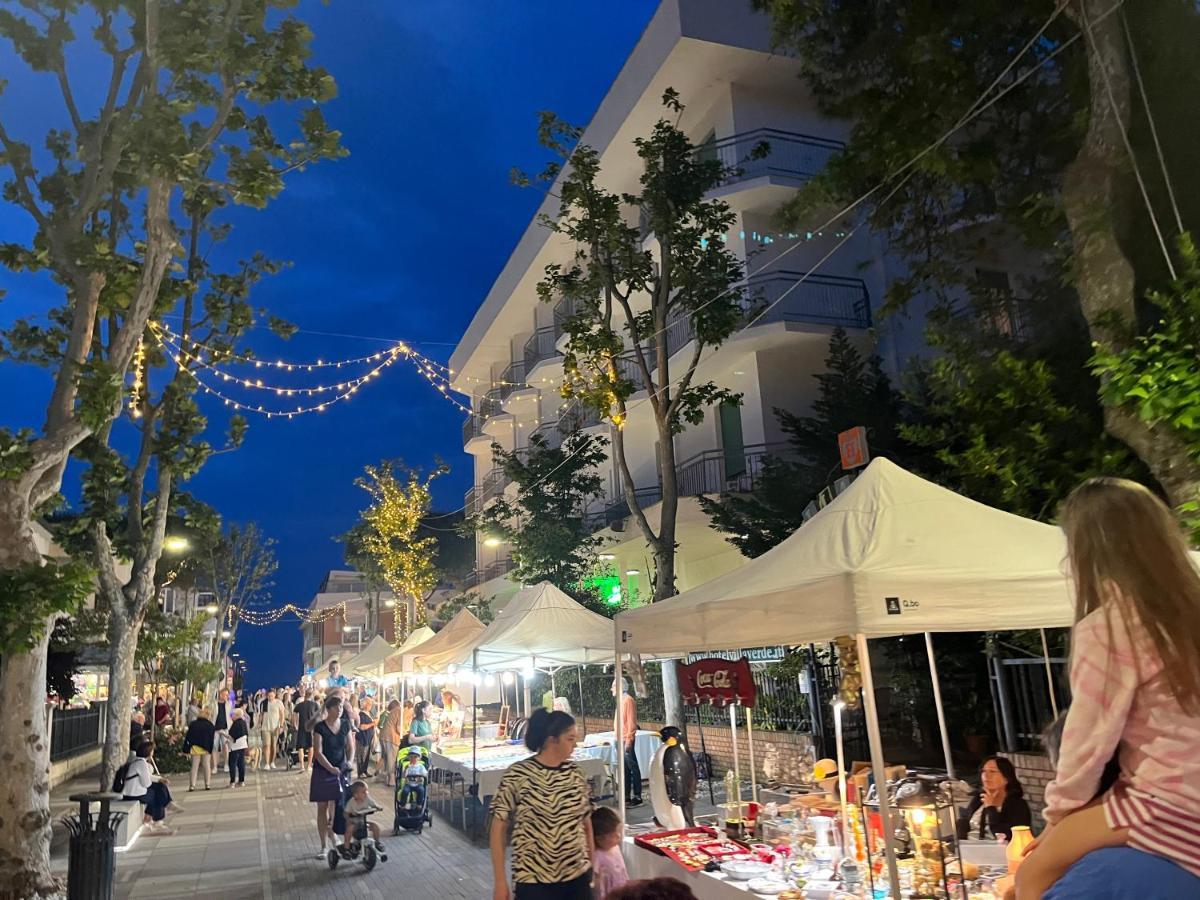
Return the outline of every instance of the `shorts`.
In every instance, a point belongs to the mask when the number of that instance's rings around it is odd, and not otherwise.
[[[590,870],[577,878],[570,881],[550,884],[534,883],[519,883],[515,884],[514,900],[592,900],[593,894],[591,886],[592,874]]]
[[[201,747],[193,745],[190,750],[190,756],[208,756],[210,752]]]
[[[296,734],[295,747],[299,750],[307,750],[312,748],[313,744],[312,733],[306,729],[300,729]]]

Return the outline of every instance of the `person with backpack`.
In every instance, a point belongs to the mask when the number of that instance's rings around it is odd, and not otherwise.
[[[169,807],[174,805],[169,790],[169,780],[158,774],[153,765],[154,741],[145,740],[137,747],[135,756],[118,770],[113,785],[113,793],[120,793],[125,800],[135,800],[141,803],[144,809],[143,827],[145,835],[168,836],[175,833],[164,822]]]

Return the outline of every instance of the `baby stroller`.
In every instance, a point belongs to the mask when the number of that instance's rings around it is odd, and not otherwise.
[[[422,762],[428,771],[428,750],[423,747],[410,747],[402,749],[396,763],[395,782],[393,835],[399,835],[402,829],[420,834],[426,825],[432,828],[433,820],[428,808],[429,798],[429,776],[415,778],[420,789],[415,798],[408,779],[404,775],[404,771],[407,767],[409,754],[415,749],[420,752]]]
[[[297,730],[289,720],[285,727],[280,733],[277,739],[276,759],[284,759],[288,770],[292,769],[298,761],[297,745]]]

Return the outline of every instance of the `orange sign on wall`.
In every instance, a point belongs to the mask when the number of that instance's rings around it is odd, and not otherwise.
[[[869,452],[866,431],[863,426],[858,426],[838,434],[838,441],[841,463],[843,470],[851,470],[865,466],[869,461]]]

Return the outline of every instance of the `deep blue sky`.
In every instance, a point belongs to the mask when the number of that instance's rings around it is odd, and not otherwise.
[[[652,14],[656,0],[632,0],[603,4],[523,0],[519,3],[335,0],[329,5],[303,0],[297,13],[315,32],[314,58],[337,79],[340,94],[325,110],[352,155],[293,176],[284,194],[265,211],[239,211],[230,218],[236,228],[226,252],[234,259],[256,249],[294,265],[258,289],[254,301],[306,330],[412,341],[428,356],[445,361],[533,213],[538,196],[508,185],[510,166],[536,167],[543,159],[535,135],[537,110],[552,109],[574,122],[587,122]],[[396,366],[349,401],[321,414],[285,421],[254,419],[243,449],[215,457],[187,487],[234,522],[255,521],[280,544],[274,601],[307,604],[326,569],[340,566],[340,547],[330,539],[352,525],[366,497],[352,482],[365,465],[391,456],[428,467],[438,455],[453,467],[436,490],[440,509],[458,508],[470,481],[469,461],[461,451],[461,414],[405,366]],[[0,118],[27,138],[36,137],[61,116],[53,83],[14,64],[8,45],[0,51],[0,77],[11,81],[0,101]],[[300,672],[300,634],[294,619],[272,626],[239,630],[239,648],[250,666],[250,684],[282,683]],[[0,425],[39,427],[48,395],[43,374],[0,363]],[[47,307],[57,296],[53,284],[0,270],[0,324]],[[377,342],[300,333],[280,352],[297,359],[359,356],[385,346]],[[0,203],[0,241],[23,238],[31,229],[24,214]],[[215,424],[223,419],[219,405],[204,404]],[[256,336],[254,343],[270,354],[276,345]]]

